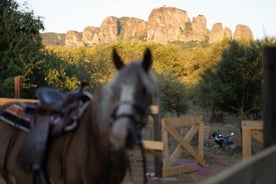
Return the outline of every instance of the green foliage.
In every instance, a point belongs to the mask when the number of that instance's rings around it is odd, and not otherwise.
[[[44,28],[40,17],[34,17],[33,12],[29,12],[24,10],[19,10],[19,6],[15,1],[11,0],[2,0],[0,3],[0,58],[0,81],[1,85],[0,96],[14,96],[13,91],[13,77],[18,76],[22,76],[24,80],[24,86],[23,87],[27,88],[31,86],[31,79],[32,73],[35,69],[40,61],[40,56],[39,52],[42,47],[39,31]]]
[[[55,45],[64,46],[65,44],[65,38],[66,34],[64,33],[40,33],[41,36],[43,41],[43,44],[46,45],[50,46],[51,45]]]
[[[171,74],[167,73],[168,74],[162,74],[159,78],[160,82],[161,98],[160,102],[161,106],[161,116],[166,112],[172,112],[176,113],[178,117],[186,112],[187,108],[187,102],[186,91],[185,86],[181,83]]]
[[[69,77],[63,68],[59,69],[61,70],[54,69],[50,69],[47,76],[45,78],[49,85],[50,86],[52,86],[58,89],[64,90],[64,91],[68,90],[72,90],[77,88],[79,84],[79,82],[77,78],[75,76]]]
[[[224,41],[218,42],[206,48],[205,48],[200,45],[197,46],[190,50],[186,50],[183,54],[183,75],[181,79],[181,81],[183,81],[187,87],[190,87],[196,84],[200,78],[200,74],[207,68],[210,67],[215,66],[220,59],[222,54],[223,49],[227,47],[229,41],[225,40]]]
[[[170,73],[176,77],[178,77],[182,76],[183,64],[182,66],[183,63],[181,51],[179,46],[172,44],[167,44],[167,45],[160,47],[156,48],[154,52],[154,63],[153,67],[156,72],[161,74],[162,73]]]
[[[255,117],[261,112],[261,97],[262,75],[261,49],[260,45],[255,42],[247,43],[240,43],[235,41],[231,41],[228,49],[225,49],[221,59],[215,67],[206,69],[201,75],[201,79],[199,82],[198,87],[200,90],[198,96],[199,101],[202,106],[210,108],[212,112],[219,111],[227,112],[231,114],[240,115],[245,119],[251,116]]]

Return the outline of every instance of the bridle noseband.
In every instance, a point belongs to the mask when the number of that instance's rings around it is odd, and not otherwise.
[[[148,106],[146,109],[145,109],[138,105],[134,101],[130,100],[120,100],[116,102],[112,115],[113,122],[112,120],[111,125],[117,120],[123,117],[124,117],[128,118],[132,120],[136,126],[139,126],[139,131],[144,127],[147,122],[147,118],[150,113],[150,110]],[[136,112],[131,114],[129,113],[124,113],[116,114],[118,109],[120,106],[121,105],[130,105],[133,110],[134,108],[134,112]]]

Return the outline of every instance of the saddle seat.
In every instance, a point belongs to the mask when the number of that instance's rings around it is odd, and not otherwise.
[[[65,94],[56,89],[52,88],[51,88],[41,87],[43,88],[38,88],[36,92],[36,95],[38,99],[41,104],[41,106],[49,108],[47,109],[53,111],[58,111],[63,108],[63,104],[66,97],[67,98]]]
[[[86,83],[82,83],[79,89],[68,92],[70,93],[65,94],[56,89],[52,88],[42,87],[37,89],[36,94],[37,97],[40,103],[38,107],[30,106],[25,109],[26,113],[31,113],[35,111],[36,111],[41,114],[45,113],[49,114],[53,114],[68,115],[69,111],[69,109],[77,103],[81,101],[86,101],[91,99],[92,97],[89,93],[84,91],[83,89]]]
[[[27,172],[31,172],[35,175],[39,175],[41,180],[43,184],[49,182],[44,180],[46,174],[44,168],[47,155],[48,146],[49,140],[62,135],[65,130],[66,126],[73,121],[76,121],[81,114],[85,107],[86,102],[92,100],[92,95],[89,93],[83,90],[85,84],[84,83],[76,90],[70,91],[69,93],[65,94],[61,92],[56,89],[50,88],[37,88],[36,95],[40,103],[30,104],[26,105],[24,110],[26,114],[32,115],[32,120],[30,130],[25,137],[17,156],[17,162],[20,168]]]

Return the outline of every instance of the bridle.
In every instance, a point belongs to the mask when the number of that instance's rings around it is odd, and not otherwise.
[[[141,152],[143,165],[143,171],[144,183],[147,183],[147,178],[146,173],[147,173],[145,151],[142,141],[142,138],[141,131],[146,124],[147,123],[147,119],[150,114],[150,107],[143,108],[135,102],[131,100],[118,100],[115,104],[114,109],[111,116],[113,120],[109,126],[113,126],[114,122],[115,122],[121,118],[129,118],[131,123],[132,124],[127,126],[134,126],[134,130],[136,134],[137,133],[135,142],[133,146],[136,145],[139,147]],[[129,105],[134,111],[134,113],[122,113],[118,115],[116,113],[119,108],[122,105]],[[129,171],[130,175],[133,181],[133,179],[132,172],[129,160],[127,157],[127,168]],[[113,161],[112,159],[113,157],[113,151],[115,151],[111,148],[110,160],[112,165]],[[127,136],[126,141],[129,141],[127,140],[132,138],[128,136]],[[127,148],[132,148],[132,145],[130,146]],[[111,170],[107,172],[111,173]]]
[[[113,121],[111,122],[111,126],[117,120],[123,117],[126,117],[132,120],[133,123],[138,126],[139,129],[137,130],[141,131],[144,126],[145,126],[147,122],[147,118],[150,114],[150,108],[148,107],[145,109],[135,103],[134,101],[130,100],[118,100],[115,104],[115,106],[111,116],[112,116]],[[133,110],[134,108],[134,112],[137,112],[133,114],[126,113],[122,113],[118,115],[116,115],[116,113],[120,105],[130,105]]]

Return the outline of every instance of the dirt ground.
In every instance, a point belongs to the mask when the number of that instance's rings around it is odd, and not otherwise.
[[[224,170],[236,164],[242,160],[241,134],[240,127],[240,121],[235,121],[231,121],[222,123],[212,123],[204,124],[210,127],[209,135],[205,138],[204,145],[204,159],[207,165],[203,168],[201,167],[195,168],[194,171],[173,176],[160,178],[154,176],[154,167],[153,156],[147,153],[147,159],[148,165],[147,169],[150,176],[148,178],[148,184],[192,184],[201,183],[205,181],[209,178],[215,176]],[[123,183],[126,184],[133,183],[138,184],[143,183],[143,175],[141,155],[138,150],[134,150],[129,153],[129,157],[133,174],[133,178],[132,182],[128,173]],[[234,138],[235,148],[232,150],[224,150],[220,149],[218,145],[214,141],[214,139],[211,134],[214,131],[220,131],[224,135],[228,134],[232,132],[234,133],[233,140]],[[256,141],[252,141],[252,146],[253,154],[256,153],[262,149],[262,145]],[[183,160],[188,156],[184,154],[178,159]],[[185,164],[185,160],[184,162],[179,164]]]

